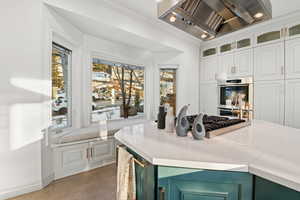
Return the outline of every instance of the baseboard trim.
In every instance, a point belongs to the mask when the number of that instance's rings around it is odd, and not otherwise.
[[[8,188],[4,190],[0,190],[0,200],[3,200],[14,197],[28,193],[42,189],[42,183],[43,182],[40,181],[27,185],[11,188]]]
[[[55,177],[54,173],[52,174],[51,174],[43,179],[42,184],[42,186],[43,188],[47,186],[54,181]]]

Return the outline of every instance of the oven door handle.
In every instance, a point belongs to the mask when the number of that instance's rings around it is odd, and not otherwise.
[[[218,87],[230,87],[243,86],[249,86],[252,84],[220,84],[222,85],[218,85]]]

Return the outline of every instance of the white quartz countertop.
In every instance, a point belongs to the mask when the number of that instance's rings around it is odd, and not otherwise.
[[[149,162],[155,165],[202,169],[249,172],[253,174],[293,189],[300,192],[300,130],[262,121],[254,120],[250,126],[210,139],[198,140],[193,140],[192,136],[186,137],[179,137],[174,133],[168,133],[163,130],[158,130],[155,123],[150,121],[140,124],[125,127],[114,135],[117,140],[133,150],[144,158]]]

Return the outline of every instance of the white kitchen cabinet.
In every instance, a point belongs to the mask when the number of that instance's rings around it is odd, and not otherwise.
[[[100,141],[92,142],[90,146],[91,146],[90,149],[91,156],[90,157],[90,168],[94,168],[100,166],[111,163],[114,161],[115,153],[115,148],[114,141],[112,140],[108,140],[106,141]]]
[[[284,28],[283,28],[280,26],[277,25],[275,26],[264,27],[266,28],[262,31],[255,33],[255,46],[261,46],[269,44],[271,44],[283,41],[285,39],[284,36]]]
[[[89,149],[89,145],[90,144],[86,143],[85,144],[81,144],[66,146],[59,148],[55,148],[54,151],[54,163],[55,179],[57,179],[72,175],[86,170],[88,167],[89,158],[89,154],[88,149]]]
[[[286,41],[285,50],[286,48],[286,57],[285,61],[286,63],[286,77],[287,79],[291,79],[300,78],[300,38],[296,39]]]
[[[273,80],[283,80],[284,78],[284,43],[283,42],[279,42],[266,45],[265,45],[254,48],[254,80],[256,81]]]
[[[222,72],[226,73],[229,78],[238,77],[252,76],[253,74],[253,50],[251,49],[247,49],[245,50],[236,51],[233,53],[221,54],[219,57],[219,67],[218,72]]]
[[[234,75],[239,77],[252,76],[253,74],[253,51],[252,49],[248,49],[246,50],[236,51],[234,57],[234,67],[235,65],[234,73],[235,71]]]
[[[300,79],[295,79],[297,80],[287,80],[286,83],[286,89],[285,108],[285,125],[288,126],[296,128],[300,128],[300,83]]]
[[[213,83],[214,84],[201,84],[200,89],[200,112],[209,114],[214,115],[218,114],[217,113],[218,99],[218,94],[217,85]]]
[[[300,24],[298,19],[298,22],[290,24],[289,24],[285,30],[286,30],[286,35],[287,39],[289,39],[300,38]]]
[[[217,73],[218,67],[218,57],[216,56],[209,56],[211,57],[203,58],[202,59],[202,60],[200,68],[200,72],[201,82],[212,83],[212,82],[216,82],[215,79],[215,74]]]
[[[110,139],[90,141],[85,143],[77,144],[64,145],[54,148],[54,167],[55,179],[58,179],[86,171],[102,166],[115,162],[115,143],[113,138]]]
[[[226,73],[228,77],[230,77],[234,75],[235,73],[234,55],[233,53],[228,53],[226,54],[221,54],[219,57],[219,65],[218,65],[219,67],[218,72],[221,73]]]
[[[275,123],[282,124],[284,123],[284,81],[260,81],[262,82],[258,82],[254,83],[254,118],[256,119],[263,120]]]

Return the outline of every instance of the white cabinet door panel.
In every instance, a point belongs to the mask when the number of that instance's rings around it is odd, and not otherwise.
[[[215,84],[202,84],[200,87],[200,112],[207,113],[207,114],[216,115],[217,113],[218,96],[217,89],[217,85]]]
[[[251,49],[246,49],[248,50],[238,51],[235,54],[234,60],[235,66],[237,70],[237,76],[241,77],[248,76],[252,76],[253,74],[253,50]]]
[[[229,54],[220,55],[219,58],[219,67],[218,72],[222,72],[227,73],[228,78],[229,77],[233,76],[236,72],[236,70],[234,62],[234,55],[233,53],[229,53]]]
[[[73,145],[64,147],[56,148],[54,151],[54,161],[55,179],[57,179],[72,175],[86,170],[88,169],[88,152],[87,150],[89,146],[88,144],[79,144],[77,145]]]
[[[254,77],[255,81],[266,80],[282,80],[284,77],[284,43],[282,42],[277,42],[277,43],[261,46],[255,48],[254,51]]]
[[[286,81],[286,91],[285,110],[285,125],[296,128],[300,128],[300,80],[290,80]]]
[[[254,85],[254,118],[256,119],[263,120],[275,123],[282,124],[283,124],[284,116],[284,81],[264,81],[262,82],[256,82]]]
[[[201,82],[215,82],[215,75],[217,71],[218,67],[218,57],[216,56],[212,56],[214,57],[203,58],[201,63],[201,67],[200,74],[201,72],[200,78],[201,76]]]
[[[286,77],[287,79],[291,79],[300,78],[300,39],[293,39],[295,40],[290,40],[286,42]]]
[[[91,157],[90,164],[91,168],[95,168],[96,166],[100,166],[108,162],[112,162],[114,159],[115,155],[114,151],[115,152],[114,148],[115,148],[113,139],[108,139],[110,140],[101,141],[92,143],[91,146]]]

